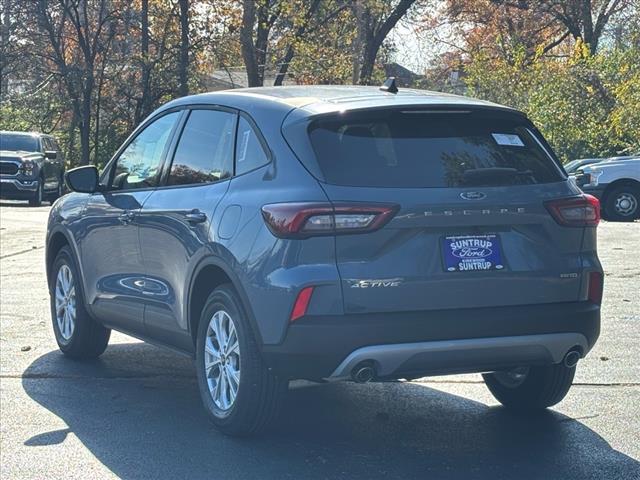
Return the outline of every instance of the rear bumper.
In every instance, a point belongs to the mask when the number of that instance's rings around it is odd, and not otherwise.
[[[286,337],[280,345],[263,345],[263,355],[268,365],[281,375],[291,379],[338,379],[347,377],[358,362],[370,360],[376,363],[382,378],[396,378],[487,371],[524,365],[539,365],[559,363],[568,349],[579,346],[584,356],[591,348],[599,337],[600,323],[600,306],[587,302],[468,309],[331,316],[310,316],[302,318],[289,327]]]
[[[557,333],[553,334],[514,336],[414,343],[363,347],[352,352],[336,369],[328,379],[333,380],[349,379],[355,367],[363,363],[372,364],[379,378],[390,378],[399,373],[410,376],[430,374],[431,375],[490,370],[512,367],[516,365],[544,365],[560,363],[570,349],[578,348],[580,352],[586,352],[588,348],[586,338],[580,333]]]

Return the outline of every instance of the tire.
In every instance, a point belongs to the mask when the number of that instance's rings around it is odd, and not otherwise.
[[[108,344],[111,330],[104,327],[91,318],[86,310],[83,298],[82,287],[78,282],[79,276],[75,260],[69,248],[65,246],[60,249],[53,264],[51,272],[52,278],[50,294],[51,313],[54,332],[59,348],[66,356],[77,359],[91,359],[96,358],[104,352]],[[64,278],[70,278],[67,289],[64,286]],[[64,305],[63,314],[57,307],[57,303]],[[66,299],[60,303],[61,297]],[[70,316],[65,317],[68,311]]]
[[[629,185],[625,185],[615,188],[608,193],[605,198],[603,204],[604,213],[606,218],[611,221],[628,222],[632,221],[640,216],[640,188]]]
[[[569,368],[561,364],[542,367],[527,367],[513,370],[520,376],[509,381],[510,372],[496,372],[483,375],[485,383],[495,398],[504,406],[516,410],[526,410],[526,411],[543,409],[559,403],[566,395],[571,387],[575,372],[575,367]]]
[[[212,422],[218,430],[228,435],[237,436],[245,436],[258,433],[275,420],[286,393],[287,382],[277,377],[264,363],[251,327],[241,301],[232,286],[228,284],[216,288],[208,297],[199,320],[196,344],[196,367],[198,384],[203,404]],[[233,341],[225,342],[225,335],[219,335],[222,340],[219,344],[217,331],[232,332],[228,335],[233,339],[233,333],[229,324],[234,328],[238,349],[231,348]],[[213,362],[214,356],[205,352],[205,341],[209,350],[221,353],[218,363]],[[237,386],[235,398],[225,405],[223,401],[232,399],[233,385]],[[239,382],[233,383],[236,371]],[[224,342],[230,344],[228,350],[223,347]],[[217,320],[219,329],[212,328]]]
[[[58,180],[58,184],[55,192],[51,193],[48,198],[49,202],[52,204],[59,198],[63,195],[63,181],[61,176]]]
[[[29,199],[29,206],[34,207],[39,207],[42,205],[43,197],[43,183],[42,179],[39,179],[38,183],[38,187],[33,197],[34,198]]]

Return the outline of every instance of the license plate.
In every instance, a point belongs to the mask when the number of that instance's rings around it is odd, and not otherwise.
[[[463,271],[475,271],[500,270],[504,268],[501,252],[500,237],[494,234],[484,235],[449,236],[443,237],[441,244],[442,248],[442,254],[445,270],[450,272]]]

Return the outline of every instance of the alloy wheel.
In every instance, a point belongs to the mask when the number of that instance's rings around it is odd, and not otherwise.
[[[76,292],[73,274],[69,266],[65,264],[60,267],[57,275],[55,287],[55,298],[56,320],[60,334],[65,341],[69,341],[74,332],[76,320]]]
[[[240,379],[240,352],[237,332],[234,322],[229,314],[223,310],[217,310],[210,319],[207,329],[204,346],[204,362],[206,379],[210,395],[217,408],[224,412],[230,410],[234,405],[238,391]]]

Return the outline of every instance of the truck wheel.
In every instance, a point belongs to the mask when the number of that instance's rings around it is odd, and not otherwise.
[[[49,200],[51,204],[63,195],[63,180],[61,176],[58,180],[58,184],[56,189],[53,193],[49,195]]]
[[[639,206],[640,200],[640,189],[630,185],[625,185],[615,188],[609,192],[603,202],[604,212],[607,219],[613,221],[628,222],[632,221],[639,216],[640,212]]]
[[[55,337],[61,351],[70,358],[85,359],[96,358],[104,352],[108,344],[110,334],[110,330],[99,324],[89,315],[85,308],[78,272],[73,256],[69,248],[65,246],[58,252],[51,271],[52,279],[50,295],[51,312]]]
[[[41,179],[39,179],[38,183],[38,187],[34,195],[30,200],[29,198],[29,206],[34,207],[40,207],[42,203],[43,199],[43,183]]]
[[[570,389],[575,373],[575,367],[569,368],[562,364],[541,367],[521,367],[509,371],[495,372],[483,375],[485,383],[495,398],[506,407],[518,410],[530,410],[543,409],[556,404],[564,398]]]
[[[196,367],[198,383],[202,401],[211,420],[216,427],[225,434],[236,436],[255,434],[267,426],[275,419],[287,388],[287,382],[279,378],[264,364],[256,341],[239,297],[231,285],[224,285],[215,289],[207,299],[199,321],[196,344]]]

